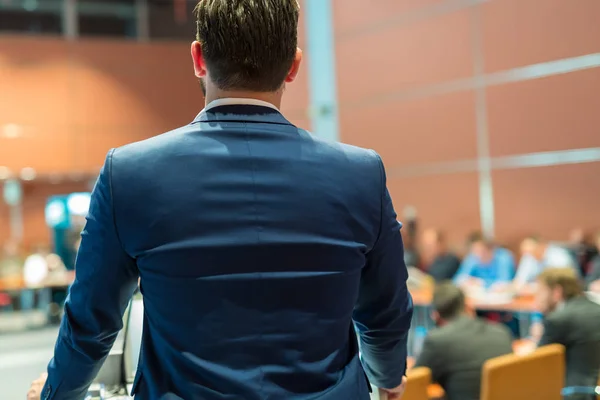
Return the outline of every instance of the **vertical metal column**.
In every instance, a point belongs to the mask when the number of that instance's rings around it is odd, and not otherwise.
[[[149,41],[150,32],[149,23],[149,9],[148,0],[136,0],[136,32],[137,40],[144,42]]]
[[[79,35],[78,15],[77,8],[77,0],[63,0],[62,21],[63,34],[67,39],[72,40],[76,39]]]
[[[495,231],[495,217],[491,161],[490,152],[486,91],[483,81],[485,76],[482,37],[480,6],[475,4],[471,9],[471,25],[472,49],[474,62],[473,71],[477,83],[475,91],[475,101],[477,144],[477,151],[479,182],[479,194],[480,216],[482,231],[487,237],[493,238]]]
[[[304,4],[307,38],[307,57],[309,80],[310,103],[309,107],[313,133],[329,140],[339,141],[339,124],[336,77],[335,51],[333,21],[333,14],[331,0],[306,0]]]

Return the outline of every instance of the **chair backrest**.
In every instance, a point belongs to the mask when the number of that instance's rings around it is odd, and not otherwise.
[[[431,383],[432,376],[430,368],[422,367],[418,367],[408,371],[407,376],[407,383],[405,392],[401,400],[429,400],[428,391],[428,387]]]
[[[480,400],[529,400],[533,399],[556,400],[561,400],[561,390],[564,386],[565,378],[565,349],[563,345],[554,344],[544,346],[527,355],[519,355],[513,354],[497,357],[489,360],[483,365],[481,391]]]

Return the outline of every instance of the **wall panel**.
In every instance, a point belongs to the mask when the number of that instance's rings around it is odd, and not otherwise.
[[[497,156],[544,151],[563,150],[593,147],[600,147],[600,135],[597,130],[600,125],[600,114],[598,110],[600,103],[600,92],[592,82],[600,82],[600,67],[576,72],[488,88],[488,109],[492,154]]]
[[[583,227],[593,231],[600,230],[600,209],[598,205],[600,197],[600,162],[583,164],[496,171],[493,175],[495,190],[495,199],[497,219],[497,235],[515,243],[524,235],[538,233],[554,240],[567,240],[569,231],[577,227]]]
[[[346,40],[338,39],[336,51],[339,95],[341,103],[362,103],[389,93],[434,83],[438,83],[471,76],[473,70],[470,35],[471,29],[468,11],[459,11],[384,29],[373,33],[368,33]]]
[[[486,71],[490,72],[565,58],[600,52],[600,25],[597,20],[600,13],[600,2],[596,0],[496,0],[485,2],[482,6],[484,51]]]
[[[475,98],[473,92],[459,92],[442,96],[401,102],[391,102],[362,108],[358,111],[351,108],[343,111],[340,115],[343,140],[364,147],[377,149],[390,167],[394,167],[435,162],[469,159],[476,157],[476,135],[474,105]]]
[[[389,177],[388,185],[399,219],[404,220],[403,211],[406,206],[414,206],[417,211],[421,228],[440,228],[446,231],[450,242],[457,246],[463,245],[466,235],[480,228],[478,194],[478,178],[476,173],[466,173],[462,174],[447,174],[405,178]]]

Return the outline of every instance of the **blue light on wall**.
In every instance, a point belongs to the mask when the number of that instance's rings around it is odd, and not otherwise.
[[[49,199],[46,205],[45,212],[45,216],[46,222],[49,227],[53,229],[68,229],[70,225],[70,219],[67,206],[67,198],[63,196],[56,196]]]

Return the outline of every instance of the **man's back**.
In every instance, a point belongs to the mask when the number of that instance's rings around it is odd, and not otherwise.
[[[143,355],[148,381],[159,382],[167,377],[173,385],[201,399],[216,393],[243,393],[245,398],[293,397],[293,393],[315,393],[333,386],[349,361],[356,355],[351,318],[366,252],[376,240],[380,210],[379,167],[370,153],[347,147],[322,143],[284,122],[278,113],[271,113],[272,124],[241,119],[211,124],[219,117],[212,112],[201,122],[158,138],[118,150],[113,157],[113,195],[125,250],[137,259],[147,318]]]
[[[489,323],[481,319],[476,319],[465,316],[461,316],[442,327],[434,330],[429,334],[424,344],[422,353],[417,361],[417,365],[431,368],[434,381],[438,382],[445,390],[447,400],[479,400],[482,366],[488,359],[511,353],[512,349],[512,340],[510,332],[502,325]]]
[[[547,316],[544,324],[545,331],[540,344],[559,343],[564,345],[566,349],[566,361],[567,367],[566,386],[585,386],[590,387],[596,385],[600,371],[600,305],[592,302],[582,295],[566,301],[563,307],[553,312]]]
[[[140,364],[134,387],[137,399],[241,399],[368,398],[368,384],[359,361],[353,317],[362,335],[367,374],[380,386],[392,389],[401,383],[406,355],[406,337],[412,313],[398,224],[385,185],[382,163],[376,153],[340,144],[322,142],[287,122],[278,111],[264,106],[228,105],[205,110],[191,125],[143,142],[130,145],[110,153],[95,190],[79,255],[77,278],[66,306],[65,324],[50,371],[64,359],[77,366],[71,342],[90,347],[80,365],[82,378],[75,374],[68,383],[54,383],[76,394],[88,378],[85,359],[102,357],[111,342],[96,338],[111,335],[121,324],[117,309],[126,297],[109,293],[126,293],[139,270],[145,309],[144,331]],[[86,315],[82,303],[95,305]],[[114,235],[107,235],[114,221]]]

